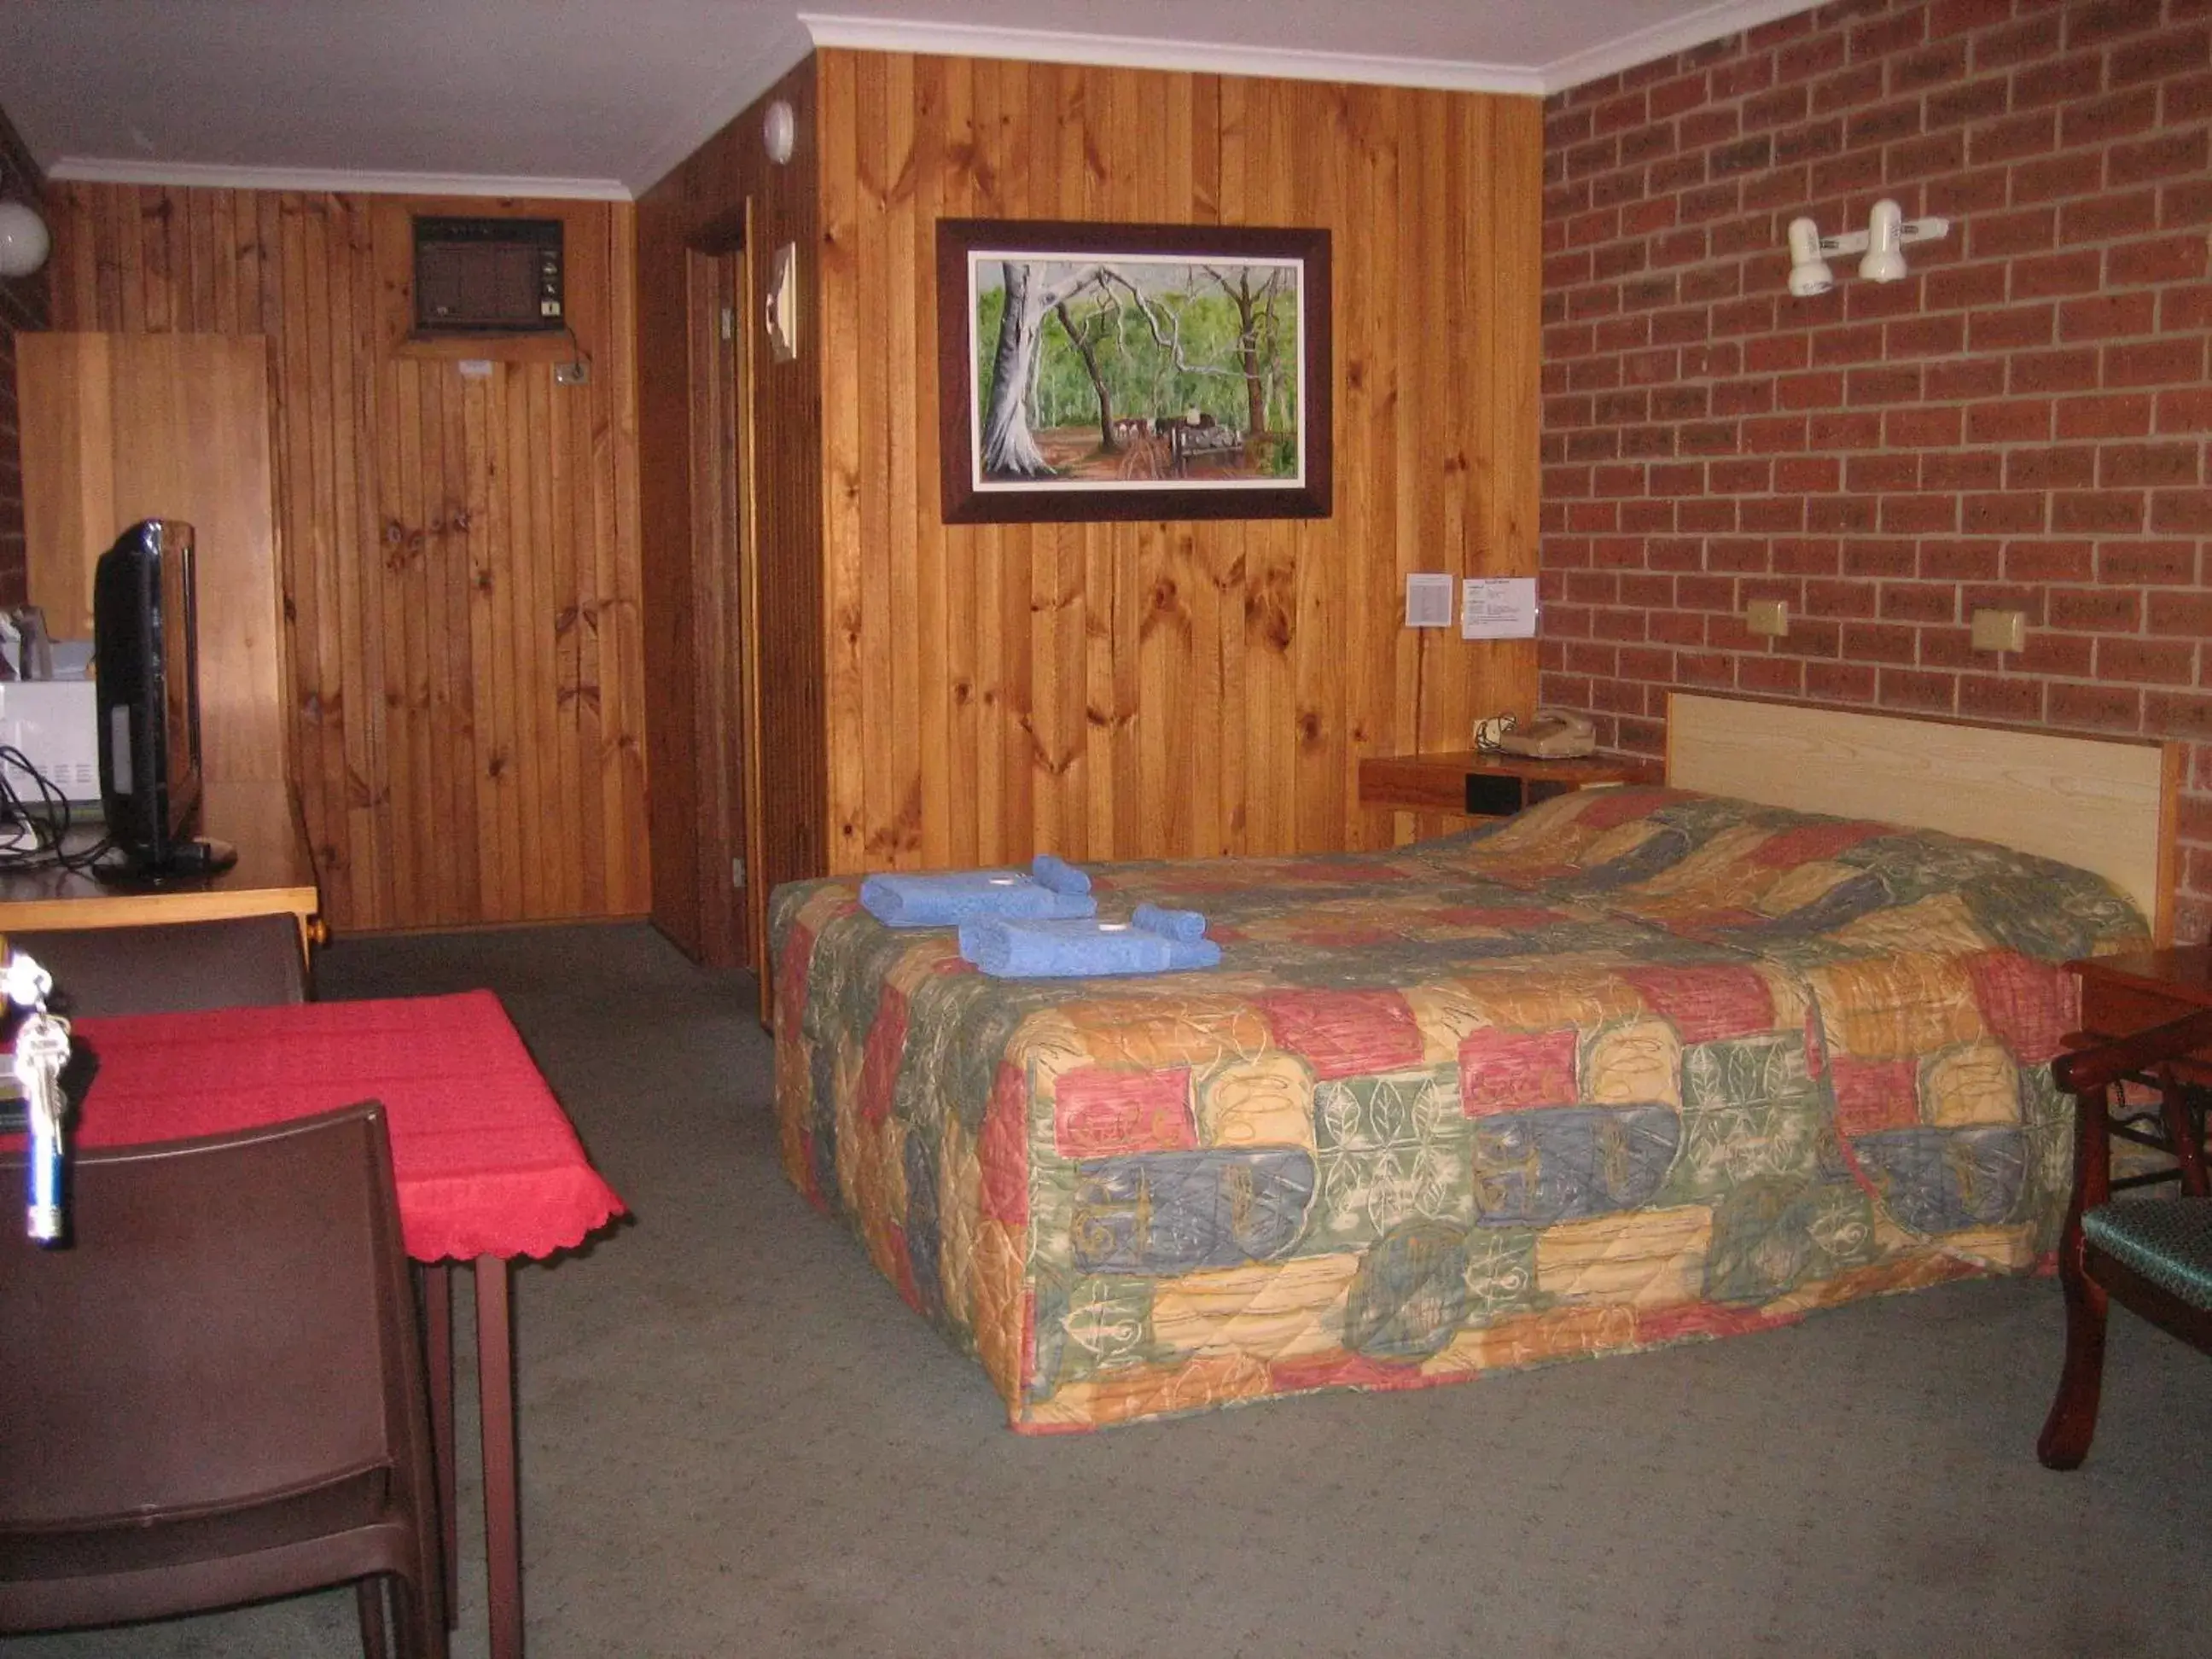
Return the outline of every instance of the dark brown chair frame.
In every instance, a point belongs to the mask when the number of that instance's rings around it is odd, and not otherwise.
[[[2076,1102],[2075,1185],[2059,1245],[2058,1263],[2068,1315],[2065,1358],[2058,1389],[2037,1446],[2044,1465],[2058,1471],[2076,1468],[2085,1458],[2094,1434],[2100,1394],[2108,1304],[2112,1298],[2206,1352],[2212,1352],[2212,1314],[2184,1300],[2116,1260],[2085,1239],[2083,1215],[2110,1201],[2116,1184],[2111,1172],[2110,1141],[2126,1128],[2113,1109],[2112,1091],[2125,1079],[2148,1076],[2159,1089],[2166,1143],[2175,1154],[2183,1191],[2195,1200],[2209,1202],[2198,1116],[2174,1072],[2175,1060],[2212,1045],[2212,1009],[2132,1036],[2063,1056],[2053,1066],[2054,1078]]]
[[[8,1352],[5,1413],[0,1413],[0,1632],[70,1628],[172,1617],[354,1581],[365,1650],[386,1651],[385,1583],[394,1589],[401,1651],[413,1659],[445,1659],[447,1641],[435,1483],[417,1310],[402,1242],[383,1108],[371,1103],[226,1135],[81,1152],[70,1166],[70,1247],[43,1252],[20,1234],[0,1237],[0,1342]],[[24,1160],[0,1156],[0,1190],[21,1191]]]

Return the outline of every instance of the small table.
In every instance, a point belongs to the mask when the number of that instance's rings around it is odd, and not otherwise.
[[[2085,1044],[2130,1035],[2160,1025],[2212,1006],[2212,944],[2076,960],[2066,965],[2081,981],[2081,1042]],[[2136,1132],[2127,1137],[2171,1152],[2176,1158],[2185,1190],[2202,1195],[2208,1189],[2203,1146],[2206,1089],[2212,1089],[2212,1051],[2200,1051],[2175,1064],[2174,1078],[2185,1086],[2185,1101],[2172,1103],[2163,1139]]]
[[[1594,758],[1544,760],[1483,750],[1468,750],[1361,759],[1358,773],[1358,802],[1364,806],[1488,817],[1506,816],[1556,795],[1583,788],[1635,781],[1644,770],[1632,762]]]
[[[453,996],[295,1005],[83,1019],[75,1026],[100,1061],[72,1137],[77,1146],[127,1145],[217,1133],[321,1112],[369,1097],[385,1103],[405,1249],[427,1272],[424,1310],[443,1512],[449,1609],[454,1580],[453,1437],[449,1267],[459,1261],[472,1264],[476,1292],[490,1635],[494,1659],[519,1659],[523,1650],[509,1268],[514,1256],[542,1257],[577,1244],[625,1207],[588,1163],[574,1132],[495,995],[481,991]]]
[[[0,933],[57,932],[288,914],[296,920],[303,950],[325,937],[313,864],[288,786],[279,781],[206,784],[202,814],[204,834],[229,842],[239,852],[237,865],[219,874],[142,890],[107,885],[91,875],[57,868],[0,873]],[[100,832],[85,831],[82,844],[89,846]]]

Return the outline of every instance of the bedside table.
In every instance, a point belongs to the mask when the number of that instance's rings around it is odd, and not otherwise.
[[[1638,781],[1643,771],[1635,763],[1600,758],[1544,760],[1471,750],[1395,757],[1370,757],[1359,762],[1358,801],[1364,807],[1486,817],[1506,816],[1556,795],[1578,789]]]
[[[2082,1033],[2069,1042],[2083,1043],[2131,1035],[2212,1006],[2212,944],[2076,960],[2066,965],[2081,981]],[[2176,1156],[2185,1191],[2202,1194],[2207,1190],[2203,1152],[2207,1093],[2212,1087],[2212,1051],[2199,1051],[2174,1065],[2185,1102],[2162,1135],[2116,1126],[2115,1133]],[[2115,1180],[2114,1187],[2135,1183]]]

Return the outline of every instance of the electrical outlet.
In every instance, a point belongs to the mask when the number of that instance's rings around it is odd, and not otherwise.
[[[2019,652],[2025,648],[2026,639],[2025,612],[2015,610],[1977,610],[1971,613],[1972,647],[1974,650],[1986,652]]]
[[[556,384],[562,386],[586,386],[590,380],[590,365],[583,360],[556,363],[554,376]]]
[[[1790,629],[1787,601],[1780,599],[1753,599],[1745,608],[1745,621],[1747,630],[1755,635],[1774,637],[1785,636]]]

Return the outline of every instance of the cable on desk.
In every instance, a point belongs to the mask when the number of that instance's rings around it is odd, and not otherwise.
[[[0,744],[0,872],[52,869],[76,872],[86,871],[113,848],[112,837],[104,835],[86,847],[70,851],[65,844],[73,827],[72,809],[67,797],[17,748]],[[17,787],[17,774],[28,778],[35,788],[37,801],[27,800]]]

